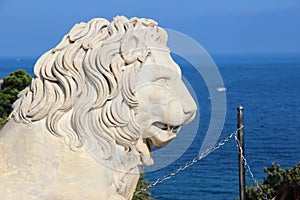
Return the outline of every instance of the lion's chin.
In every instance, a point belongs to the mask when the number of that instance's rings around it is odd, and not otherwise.
[[[163,134],[161,135],[158,134],[150,138],[152,145],[157,148],[160,148],[165,146],[173,140],[176,136],[176,134],[172,133],[167,135]]]

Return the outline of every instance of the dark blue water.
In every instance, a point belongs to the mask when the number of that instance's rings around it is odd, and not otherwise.
[[[9,75],[10,73],[15,71],[19,69],[23,69],[27,71],[32,77],[33,75],[33,67],[37,58],[25,57],[27,58],[0,58],[0,78],[3,78]]]
[[[237,106],[243,105],[245,118],[245,150],[247,160],[256,179],[261,182],[266,176],[263,172],[264,166],[271,166],[272,161],[280,163],[282,167],[294,167],[300,160],[300,135],[299,131],[300,127],[300,57],[274,57],[240,56],[238,57],[216,57],[215,61],[222,75],[227,91],[227,114],[224,128],[220,138],[224,138],[232,132],[236,128]],[[230,140],[227,144],[183,172],[153,188],[152,193],[154,198],[161,199],[202,199],[206,200],[215,199],[235,199],[239,194],[237,156],[237,149],[234,141]],[[193,80],[193,74],[188,71],[184,71],[184,76],[190,76],[194,83],[193,88],[198,88],[199,93],[198,98],[202,117],[200,121],[200,125],[197,136],[193,143],[183,156],[165,169],[147,174],[146,177],[151,181],[177,168],[197,155],[210,117],[209,103],[207,99],[208,94],[205,90],[205,84],[198,79]],[[246,180],[248,185],[252,185],[253,183],[247,173]],[[189,64],[179,60],[185,66]]]
[[[225,124],[220,139],[224,138],[236,129],[236,107],[243,104],[245,119],[245,146],[246,158],[256,179],[262,181],[266,176],[263,172],[264,166],[271,166],[271,162],[279,162],[282,167],[293,167],[300,159],[300,83],[300,57],[292,56],[279,57],[235,56],[227,56],[219,57],[213,57],[225,82],[227,101],[227,111]],[[221,148],[174,177],[152,188],[152,196],[157,199],[193,199],[201,199],[205,200],[218,199],[235,199],[238,195],[238,181],[237,150],[234,140],[230,140]],[[197,95],[200,113],[200,125],[191,145],[182,156],[169,165],[159,170],[152,172],[147,172],[145,176],[150,182],[172,171],[197,156],[202,142],[208,128],[210,117],[210,101],[208,92],[204,82],[195,72],[189,64],[179,58],[175,58],[182,67],[184,77],[188,79]],[[32,75],[35,59],[30,58],[24,59],[0,59],[0,77],[6,76],[17,69],[24,69]],[[253,183],[248,175],[246,175],[247,184],[252,185]]]

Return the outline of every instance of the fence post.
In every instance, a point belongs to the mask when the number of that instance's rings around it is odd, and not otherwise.
[[[239,129],[238,132],[238,138],[240,146],[239,151],[239,157],[238,161],[239,171],[239,186],[240,200],[245,200],[245,178],[244,161],[243,162],[244,154],[244,125],[243,112],[243,108],[244,107],[240,106],[237,108],[238,112],[238,120],[237,118],[238,123],[237,128]]]

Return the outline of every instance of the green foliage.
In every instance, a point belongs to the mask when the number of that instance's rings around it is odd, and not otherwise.
[[[18,93],[30,84],[32,77],[23,70],[17,70],[17,71],[10,74],[5,78],[3,80],[0,91],[0,129],[5,125],[6,119],[11,112],[12,110],[12,104],[16,101]]]
[[[31,77],[26,71],[20,69],[10,74],[9,75],[8,77],[4,78],[3,83],[1,87],[2,91],[3,90],[7,88],[11,89],[15,89],[19,91],[23,90],[24,88],[30,84],[32,78]]]
[[[0,131],[2,129],[6,122],[6,118],[1,118],[0,116]]]
[[[135,193],[132,199],[133,200],[155,200],[152,198],[150,198],[151,192],[146,190],[147,191],[141,191],[137,193]],[[146,188],[149,184],[147,180],[144,180],[144,176],[142,173],[139,179],[139,181],[136,188],[136,191],[139,191],[141,189]]]
[[[277,195],[276,194],[278,190],[284,186],[285,186],[296,183],[300,184],[300,161],[294,168],[290,168],[284,169],[280,167],[280,164],[276,163],[272,163],[272,167],[269,168],[265,167],[263,171],[267,174],[267,178],[259,185],[262,189],[264,193],[269,197],[267,198],[272,198]],[[262,200],[261,194],[260,193],[256,187],[252,187],[248,186],[246,188],[246,199],[249,200]]]

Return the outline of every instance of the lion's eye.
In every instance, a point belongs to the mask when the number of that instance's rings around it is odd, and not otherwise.
[[[157,79],[153,82],[164,84],[165,84],[169,81],[168,80],[166,77],[161,77]]]

